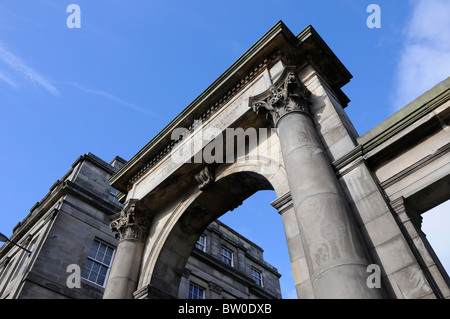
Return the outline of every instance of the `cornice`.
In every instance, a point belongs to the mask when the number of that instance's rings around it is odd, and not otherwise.
[[[103,199],[91,192],[71,181],[67,180],[65,181],[58,181],[52,186],[50,191],[42,200],[38,202],[30,209],[30,213],[20,222],[14,227],[12,236],[11,236],[10,240],[15,241],[32,228],[36,221],[49,214],[53,214],[55,209],[50,209],[67,194],[71,194],[92,206],[104,212],[108,215],[112,215],[120,211],[121,207]],[[3,245],[0,249],[0,255],[1,257],[1,252],[6,245]],[[61,203],[56,207],[60,207]]]
[[[357,139],[358,145],[352,150],[345,155],[335,161],[333,165],[336,171],[339,171],[354,161],[357,166],[360,162],[360,157],[366,160],[375,155],[370,153],[393,137],[431,113],[439,107],[450,100],[450,77],[449,77],[421,96],[369,131]]]
[[[312,63],[320,72],[324,73],[334,89],[339,91],[341,86],[348,82],[351,76],[325,43],[310,25],[306,28],[296,37],[280,20],[229,68],[159,133],[110,178],[110,183],[121,192],[126,194],[133,184],[148,171],[169,154],[173,148],[183,137],[176,141],[171,140],[171,132],[178,127],[189,128],[189,135],[194,129],[193,124],[195,120],[204,120],[208,118],[224,105],[234,96],[250,83],[253,79],[278,60],[286,60],[288,56],[294,56],[305,64]]]
[[[363,135],[357,138],[358,143],[364,146],[365,151],[370,151],[379,145],[421,118],[435,110],[439,106],[450,100],[450,77],[449,77],[409,104]]]
[[[285,212],[292,208],[293,206],[291,194],[290,192],[287,193],[279,197],[270,203],[276,210],[277,208],[278,213],[281,215]]]
[[[195,100],[157,135],[132,158],[115,174],[110,179],[110,183],[117,189],[126,193],[134,182],[135,182],[167,155],[168,155],[175,146],[189,135],[195,130],[194,121],[199,120],[204,121],[208,119],[244,88],[255,78],[265,70],[266,68],[280,57],[280,53],[278,52],[264,59],[239,81],[229,90],[207,108],[203,113],[187,122],[185,126],[180,124],[185,118],[189,116],[191,111],[195,110],[197,105],[202,103],[201,97],[205,95],[204,99],[206,100],[213,90],[210,86],[202,95]],[[151,159],[147,161],[143,160],[149,152],[151,152],[155,146],[160,145],[163,140],[170,136],[173,129],[178,127],[185,127],[189,130],[176,141],[171,140],[164,143],[164,147],[155,154]],[[122,183],[117,183],[134,165],[140,165],[140,169],[133,174],[131,178],[127,179],[126,185]],[[145,161],[145,165],[141,165],[143,161]],[[218,81],[216,80],[213,85]]]

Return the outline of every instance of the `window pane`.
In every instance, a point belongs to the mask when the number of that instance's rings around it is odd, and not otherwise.
[[[252,278],[255,282],[257,285],[262,286],[262,273],[259,271],[255,269],[252,269]]]
[[[98,274],[96,272],[92,271],[91,272],[88,279],[93,282],[96,282],[97,276]]]
[[[205,251],[206,249],[206,237],[205,235],[201,235],[196,243],[196,248],[201,249],[199,250]]]
[[[107,247],[106,254],[108,256],[112,257],[113,253],[114,250],[110,247]]]
[[[104,259],[103,262],[104,264],[109,266],[110,265],[112,256],[107,254],[106,254]]]
[[[100,243],[98,241],[94,241],[91,248],[89,255],[89,257],[95,258],[98,248],[98,247]]]
[[[105,245],[100,243],[97,255],[97,256],[94,258],[98,261],[102,262],[104,257],[104,254],[106,250],[106,246]]]
[[[227,249],[226,248],[222,248],[221,253],[221,257],[222,261],[231,266],[233,266],[233,253]]]
[[[92,266],[93,262],[92,261],[88,259],[86,262],[85,266],[82,273],[82,277],[84,278],[88,278],[91,268],[92,270]]]
[[[104,276],[106,276],[107,271],[107,267],[103,266],[101,266],[100,270],[100,274]]]
[[[99,285],[103,286],[106,281],[106,277],[114,252],[113,248],[97,240],[94,240],[89,255],[82,272],[82,277],[86,279]]]
[[[189,293],[188,298],[191,299],[204,299],[204,289],[201,288],[195,285],[191,284],[189,286]]]
[[[99,272],[100,268],[100,264],[97,263],[93,263],[92,271]]]
[[[105,276],[101,275],[99,275],[96,283],[102,286],[103,286],[103,285],[105,281]]]

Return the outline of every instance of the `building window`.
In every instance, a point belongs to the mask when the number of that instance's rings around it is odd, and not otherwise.
[[[205,297],[205,289],[191,283],[189,285],[189,292],[188,299],[204,299]]]
[[[82,273],[82,277],[85,279],[103,287],[105,286],[106,280],[112,261],[114,254],[114,249],[110,246],[104,243],[97,240],[94,240],[87,260]]]
[[[233,252],[223,247],[222,246],[221,253],[221,260],[227,264],[231,266],[233,266]]]
[[[263,287],[262,272],[253,268],[252,269],[252,278],[258,286],[259,286]]]
[[[196,243],[196,248],[197,248],[203,251],[204,252],[206,252],[206,235],[202,234],[199,238],[197,242]]]

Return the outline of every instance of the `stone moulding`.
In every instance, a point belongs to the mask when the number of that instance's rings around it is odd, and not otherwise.
[[[281,59],[287,65],[294,64],[301,68],[309,64],[313,64],[329,82],[334,91],[338,91],[340,97],[344,99],[345,95],[339,88],[350,81],[351,75],[317,33],[312,26],[306,27],[301,33],[296,36],[285,26],[283,22],[279,21],[248,50],[191,103],[157,135],[151,140],[110,178],[110,184],[124,194],[128,193],[135,183],[139,179],[170,153],[173,148],[183,137],[176,141],[170,139],[172,131],[176,128],[187,128],[189,135],[195,128],[193,124],[197,120],[203,120],[208,118],[251,82],[265,70]]]
[[[249,83],[266,69],[268,65],[276,62],[280,57],[280,52],[276,52],[275,54],[265,59],[251,70],[252,71],[242,78],[237,84],[218,100],[209,107],[200,117],[193,121],[191,123],[188,127],[186,134],[182,135],[178,140],[172,141],[165,146],[161,152],[149,161],[132,177],[127,185],[127,190],[129,190],[135,182],[167,155],[168,155],[175,146],[189,135],[193,133],[196,127],[195,128],[194,122],[199,120],[204,121],[211,117],[213,114],[223,106]]]
[[[438,85],[384,121],[374,128],[357,139],[359,144],[350,152],[333,162],[333,166],[336,172],[338,172],[354,161],[359,166],[358,158],[368,159],[369,153],[409,126],[415,123],[420,119],[432,113],[436,108],[450,100],[450,77]],[[342,171],[339,175],[345,175]]]
[[[271,202],[271,204],[276,210],[277,208],[278,213],[281,215],[288,210],[293,208],[293,205],[291,195],[289,191],[288,193],[287,193],[283,195]]]

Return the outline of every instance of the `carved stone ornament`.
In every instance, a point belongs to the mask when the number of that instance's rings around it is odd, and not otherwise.
[[[266,119],[270,115],[274,128],[282,116],[293,111],[299,111],[309,114],[309,99],[310,93],[307,89],[298,79],[295,73],[295,67],[289,66],[284,69],[283,73],[276,83],[272,85],[264,92],[249,99],[249,106],[258,114],[266,114]]]
[[[116,238],[120,240],[138,240],[145,241],[151,222],[146,210],[142,206],[138,200],[133,199],[126,203],[124,209],[120,213],[119,217],[111,222],[110,227],[113,232],[117,232]]]
[[[206,167],[199,172],[199,173],[195,175],[195,178],[199,184],[198,188],[201,190],[204,190],[208,186],[214,181],[214,176],[213,174],[208,167]]]

